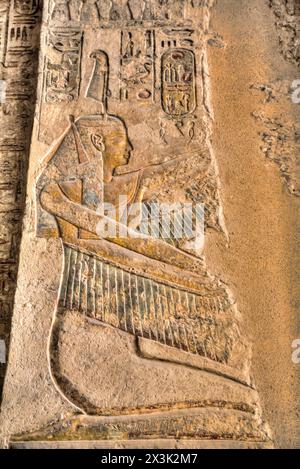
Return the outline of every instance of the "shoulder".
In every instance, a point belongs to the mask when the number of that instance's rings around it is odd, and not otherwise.
[[[130,202],[133,200],[138,190],[140,185],[141,175],[141,171],[137,171],[135,172],[123,174],[115,175],[110,183],[106,184],[106,190],[115,194],[119,196],[127,196]]]

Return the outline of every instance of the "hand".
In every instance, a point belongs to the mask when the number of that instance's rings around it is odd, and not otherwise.
[[[59,186],[56,182],[51,182],[45,186],[41,191],[40,200],[42,207],[48,211],[52,211],[55,207],[58,204],[62,204],[60,203],[64,202],[65,197]]]

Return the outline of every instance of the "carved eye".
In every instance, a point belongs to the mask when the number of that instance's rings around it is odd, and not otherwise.
[[[103,140],[103,136],[98,134],[93,134],[92,133],[91,138],[92,143],[97,150],[103,152],[105,149],[104,141]]]

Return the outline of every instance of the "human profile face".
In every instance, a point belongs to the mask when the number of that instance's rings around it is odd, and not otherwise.
[[[129,163],[131,152],[133,148],[129,140],[126,129],[124,125],[119,125],[111,129],[107,134],[105,140],[105,155],[104,162],[105,166],[109,167],[112,173],[117,167],[126,165]]]

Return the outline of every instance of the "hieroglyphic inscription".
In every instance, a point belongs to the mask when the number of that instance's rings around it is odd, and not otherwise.
[[[7,66],[17,66],[22,61],[27,62],[32,58],[34,51],[33,43],[38,30],[39,17],[40,13],[40,4],[39,0],[31,0],[25,1],[19,0],[15,0],[9,3],[11,3],[9,15],[9,22],[7,34],[7,39],[5,55],[5,62]]]
[[[200,245],[198,254],[191,253],[190,241],[194,239],[195,233],[184,233],[179,247],[175,228],[166,242],[161,218],[152,209],[154,200],[165,201],[160,187],[170,187],[169,193],[176,188],[175,202],[181,188],[189,188],[189,168],[200,172],[203,180],[212,179],[213,187],[217,187],[211,157],[202,154],[201,142],[197,139],[191,152],[191,136],[185,133],[187,120],[196,113],[196,64],[194,52],[194,30],[181,28],[159,32],[143,27],[138,30],[127,28],[114,31],[115,37],[121,37],[120,57],[113,51],[110,43],[105,43],[104,35],[100,36],[104,49],[92,50],[86,47],[85,67],[90,70],[90,76],[86,75],[78,100],[77,116],[69,115],[68,123],[56,144],[51,146],[37,181],[37,235],[45,238],[60,237],[64,246],[64,270],[61,279],[60,293],[49,341],[50,369],[57,387],[62,395],[78,409],[97,414],[102,412],[97,406],[97,394],[90,396],[88,406],[81,396],[72,370],[68,379],[71,386],[65,386],[65,379],[58,364],[64,361],[60,337],[68,314],[81,315],[87,321],[94,320],[95,330],[105,324],[113,327],[132,337],[145,340],[149,347],[170,347],[170,354],[186,358],[186,353],[199,363],[203,360],[209,368],[246,383],[250,381],[236,361],[236,357],[245,346],[230,295],[224,285],[208,275]],[[158,224],[157,236],[142,237],[140,216],[129,224],[136,236],[99,233],[104,213],[119,231],[124,226],[123,217],[138,202],[146,204],[151,202],[151,216]],[[152,148],[165,159],[159,163],[145,165],[144,154],[138,154],[128,136],[137,120],[141,118],[143,109],[153,114],[153,122],[143,121],[138,134],[133,134],[134,142],[145,145],[144,136],[150,134]],[[113,212],[102,212],[103,203],[115,204],[117,196],[126,197],[115,220]],[[161,116],[165,116],[168,142],[154,142]],[[151,95],[139,95],[147,89],[161,92],[161,101],[150,99]],[[112,114],[111,107],[117,101],[118,111],[123,112],[129,100],[129,115]],[[128,91],[119,97],[115,92],[116,77],[121,81],[121,91]],[[124,80],[123,71],[129,80],[131,71],[136,72],[131,82]],[[146,62],[150,67],[144,77],[142,67]],[[172,220],[178,215],[175,207],[172,211]],[[137,167],[131,171],[131,159]],[[213,195],[219,205],[217,190]],[[164,184],[163,173],[170,182]],[[153,79],[157,75],[157,88]],[[149,125],[153,124],[154,133]]]
[[[189,9],[200,6],[201,2],[197,2],[192,0],[179,0],[175,2],[172,0],[127,0],[123,1],[113,0],[97,0],[92,4],[86,3],[82,9],[83,16],[91,15],[97,9],[98,16],[98,20],[101,20],[111,25],[124,21],[138,22],[147,21],[151,21],[168,22],[184,18]],[[64,11],[67,12],[66,6],[64,6]]]
[[[0,10],[0,78],[3,84],[2,89],[4,90],[0,104],[0,123],[1,127],[0,146],[0,318],[0,338],[5,341],[7,351],[9,346],[10,324],[15,290],[22,216],[24,205],[26,182],[27,159],[31,133],[35,95],[37,67],[37,49],[39,38],[39,33],[41,10],[41,2],[37,0],[15,0],[1,3]],[[0,367],[0,389],[6,365],[2,363]]]
[[[202,6],[204,0],[177,0],[175,3],[174,0],[71,0],[51,0],[48,2],[49,8],[48,10],[49,14],[50,22],[60,23],[62,26],[66,26],[66,22],[75,21],[89,24],[94,23],[101,27],[119,27],[125,23],[135,26],[144,23],[156,23],[160,26],[167,24],[172,24],[177,21],[185,20],[191,23],[190,15]]]
[[[121,83],[120,92],[120,96],[121,100],[130,98],[131,93],[135,93],[138,98],[142,100],[146,100],[152,97],[154,100],[155,94],[155,32],[152,30],[129,30],[121,32],[121,40],[120,79]]]
[[[48,2],[48,14],[49,28],[46,39],[46,49],[44,53],[44,81],[43,100],[48,103],[64,103],[73,101],[77,99],[79,94],[81,65],[82,41],[82,34],[80,26],[81,16],[84,1],[80,0],[62,1],[56,0]]]
[[[8,2],[4,3],[4,2],[0,4],[0,63],[4,63],[4,57],[6,44],[7,32],[7,26],[8,6]]]
[[[53,286],[49,287],[47,271],[57,278],[57,302],[46,301],[42,313],[49,321],[52,312],[51,328],[36,314],[41,326],[36,328],[39,344],[41,331],[47,335],[47,344],[41,352],[43,375],[52,379],[52,394],[58,391],[65,405],[72,405],[75,413],[84,412],[89,416],[145,414],[145,435],[151,426],[151,414],[159,410],[166,428],[159,422],[155,431],[156,437],[174,436],[182,426],[176,422],[172,431],[167,429],[170,412],[193,406],[195,415],[205,414],[208,438],[233,438],[234,415],[233,402],[244,412],[251,398],[254,429],[258,439],[263,438],[257,400],[254,396],[249,372],[250,356],[234,301],[226,285],[208,272],[205,260],[204,243],[196,246],[197,233],[193,213],[190,217],[190,229],[178,236],[179,212],[172,204],[202,202],[207,205],[205,227],[217,227],[221,218],[217,171],[208,140],[211,132],[210,107],[206,105],[206,42],[208,29],[207,8],[212,4],[210,0],[49,0],[45,5],[40,62],[39,101],[35,130],[32,137],[32,172],[36,177],[35,198],[37,237],[60,238],[63,249],[60,253],[48,249],[51,242],[35,240],[37,246],[44,245],[46,262],[53,257],[53,268],[44,270],[32,260],[32,278],[39,278],[44,294],[54,293]],[[7,297],[12,298],[23,196],[20,174],[26,171],[26,155],[29,139],[10,121],[0,161],[2,180],[1,204],[5,205],[6,227],[2,232],[0,251],[2,255],[0,297],[8,314]],[[23,74],[15,70],[8,89],[3,115],[24,128],[24,121],[30,122],[30,104],[33,94],[28,82],[34,74]],[[10,35],[10,42],[3,55],[12,68],[13,58],[20,51],[29,71],[28,57],[33,50],[27,47],[28,29],[17,26]],[[218,425],[223,422],[222,413],[211,416],[206,408],[215,402],[217,408],[225,408],[229,416],[229,430]],[[171,221],[167,235],[163,217],[154,209],[161,203],[169,204]],[[157,229],[144,237],[143,227],[145,211]],[[34,16],[36,3],[24,0],[23,14]],[[98,227],[105,222],[112,222],[118,232],[113,235]],[[190,435],[197,435],[198,424],[195,418],[188,426]],[[32,231],[25,230],[24,247],[32,242]],[[143,436],[143,423],[134,428],[135,437]],[[126,216],[136,205],[140,211],[139,216]],[[243,430],[240,438],[251,439],[253,433]],[[131,233],[120,234],[128,221]],[[126,438],[131,438],[133,426],[130,422]],[[29,315],[37,310],[32,299]],[[27,217],[33,223],[34,209]],[[58,262],[61,253],[65,263]],[[119,198],[127,199],[118,206]],[[105,202],[110,208],[102,210]]]
[[[163,54],[162,59],[162,106],[165,113],[177,119],[186,116],[195,110],[196,106],[195,81],[195,62],[194,55],[191,51],[183,49],[172,49]]]
[[[162,141],[167,143],[170,130],[171,122],[173,122],[177,132],[185,141],[190,143],[194,140],[196,132],[197,108],[197,90],[196,86],[197,72],[197,65],[202,66],[196,63],[195,48],[195,30],[191,28],[178,27],[176,28],[165,28],[159,38],[157,45],[157,54],[159,58],[160,80],[161,84],[160,89],[160,95],[161,107],[164,113],[160,119],[160,136]]]
[[[80,80],[80,69],[81,47],[82,33],[76,29],[56,30],[50,32],[48,40],[49,52],[46,58],[46,67],[45,74],[46,78],[45,100],[48,102],[55,102],[72,101],[78,97]]]

